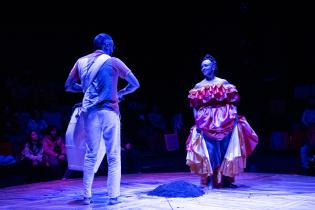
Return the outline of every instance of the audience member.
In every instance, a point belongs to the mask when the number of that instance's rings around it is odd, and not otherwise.
[[[31,181],[39,181],[43,176],[45,168],[47,163],[45,159],[43,157],[43,153],[42,138],[41,140],[38,133],[39,132],[34,130],[30,132],[29,136],[27,137],[27,141],[23,149],[21,159],[21,164],[26,175],[30,182]]]
[[[302,118],[301,120],[303,124],[305,131],[305,139],[303,144],[300,149],[300,154],[302,173],[306,175],[315,175],[315,99],[311,98],[308,102],[302,114]]]
[[[45,135],[43,139],[43,148],[44,154],[47,159],[47,163],[50,168],[52,171],[54,177],[52,178],[62,178],[62,177],[65,171],[68,176],[67,171],[67,163],[66,150],[64,138],[59,132],[59,130],[54,126],[49,126]]]
[[[122,172],[123,174],[130,173],[137,173],[141,171],[140,156],[140,152],[133,142],[132,139],[128,138],[127,135],[122,135],[122,145],[121,150],[122,162],[121,160],[122,168]]]
[[[307,132],[305,142],[301,148],[300,149],[300,154],[302,170],[302,173],[306,175],[315,175],[315,124],[314,124],[307,129]]]

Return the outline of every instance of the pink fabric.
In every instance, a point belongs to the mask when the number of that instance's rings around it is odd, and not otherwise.
[[[224,84],[218,84],[214,85],[209,85],[199,88],[195,88],[189,91],[188,99],[189,98],[190,99],[190,103],[191,107],[198,108],[211,104],[212,106],[217,104],[234,103],[238,102],[240,100],[238,92],[234,85],[228,84],[222,85]]]
[[[204,131],[204,133],[212,139],[221,140],[229,133],[232,131],[234,125],[235,119],[237,116],[237,107],[231,104],[226,104],[226,105],[218,107],[211,107],[209,106],[200,108],[197,113],[197,117],[195,119],[196,126]]]
[[[257,135],[253,129],[251,127],[244,116],[239,116],[238,121],[239,137],[241,142],[242,143],[240,144],[245,146],[244,151],[241,152],[247,157],[250,155],[251,155],[258,143],[259,139]]]
[[[207,149],[203,146],[202,141],[203,138],[199,138],[198,135],[192,135],[195,128],[202,131],[202,135],[205,135],[212,139],[220,141],[228,134],[232,131],[237,122],[236,135],[232,140],[237,141],[235,146],[239,145],[240,149],[236,148],[228,151],[220,167],[220,172],[226,176],[233,177],[241,172],[246,166],[246,158],[251,155],[258,143],[258,137],[247,121],[245,117],[237,114],[237,108],[235,103],[240,100],[237,89],[231,84],[211,84],[190,90],[188,97],[190,100],[190,105],[198,111],[195,115],[195,125],[191,128],[189,137],[186,142],[187,157],[186,158],[187,163],[190,167],[191,171],[197,174],[207,174],[212,175],[212,172],[210,164],[211,157],[207,157]],[[234,151],[240,151],[240,153],[232,154]]]

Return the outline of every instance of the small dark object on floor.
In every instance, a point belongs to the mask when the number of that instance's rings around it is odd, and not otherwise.
[[[203,195],[205,193],[204,192],[200,187],[190,183],[188,183],[184,181],[175,181],[173,182],[169,182],[171,183],[161,185],[156,188],[148,193],[148,195],[154,196],[167,197],[198,197]]]

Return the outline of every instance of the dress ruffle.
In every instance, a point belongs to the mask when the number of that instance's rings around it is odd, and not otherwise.
[[[190,131],[190,134],[187,140],[186,145],[187,154],[186,157],[186,163],[190,168],[191,172],[200,175],[212,175],[213,173],[207,148],[203,137],[199,132],[198,134],[197,130],[195,126],[193,126]]]
[[[258,137],[254,131],[250,126],[244,116],[239,116],[238,122],[236,126],[233,131],[225,157],[222,163],[219,170],[222,175],[230,177],[234,177],[240,173],[243,172],[246,167],[246,163],[247,157],[251,155],[258,143]],[[203,136],[196,132],[196,126],[193,126],[190,131],[190,134],[186,142],[186,151],[187,149],[186,163],[190,168],[191,172],[200,175],[206,174],[211,175],[213,174],[213,170],[210,163],[211,158],[208,153]]]
[[[195,88],[190,90],[188,96],[190,100],[190,105],[193,107],[199,107],[207,105],[213,103],[213,104],[222,103],[234,103],[239,101],[239,95],[237,90],[235,86],[230,84],[218,84],[214,85],[209,85],[199,88]]]
[[[232,132],[231,138],[226,152],[219,169],[219,174],[232,178],[245,170],[247,157],[251,155],[258,143],[258,137],[254,130],[251,127],[244,116],[238,114],[236,104],[240,99],[238,92],[235,86],[231,84],[214,84],[212,85],[206,85],[202,87],[195,88],[190,90],[188,96],[191,106],[197,109],[195,116],[195,125],[191,128],[189,136],[186,143],[187,156],[186,157],[186,163],[190,168],[191,172],[202,176],[207,175],[214,175],[214,170],[211,166],[211,156],[209,156],[204,137],[206,136],[211,139],[219,141],[223,139],[228,134]],[[201,133],[196,132],[197,128]]]

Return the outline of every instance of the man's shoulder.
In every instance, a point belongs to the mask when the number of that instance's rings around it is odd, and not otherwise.
[[[111,61],[114,66],[122,67],[126,67],[126,64],[119,58],[115,57],[111,57]]]
[[[88,54],[83,56],[82,56],[77,59],[77,62],[81,62],[80,61],[88,59],[92,57],[91,55],[93,54]]]
[[[120,58],[116,57],[111,57],[112,61],[115,62],[119,62],[123,63],[123,62]]]
[[[98,52],[100,51],[96,51],[91,53],[83,55],[82,56],[78,58],[78,60],[82,60],[83,59],[96,57],[103,54],[103,53]]]

